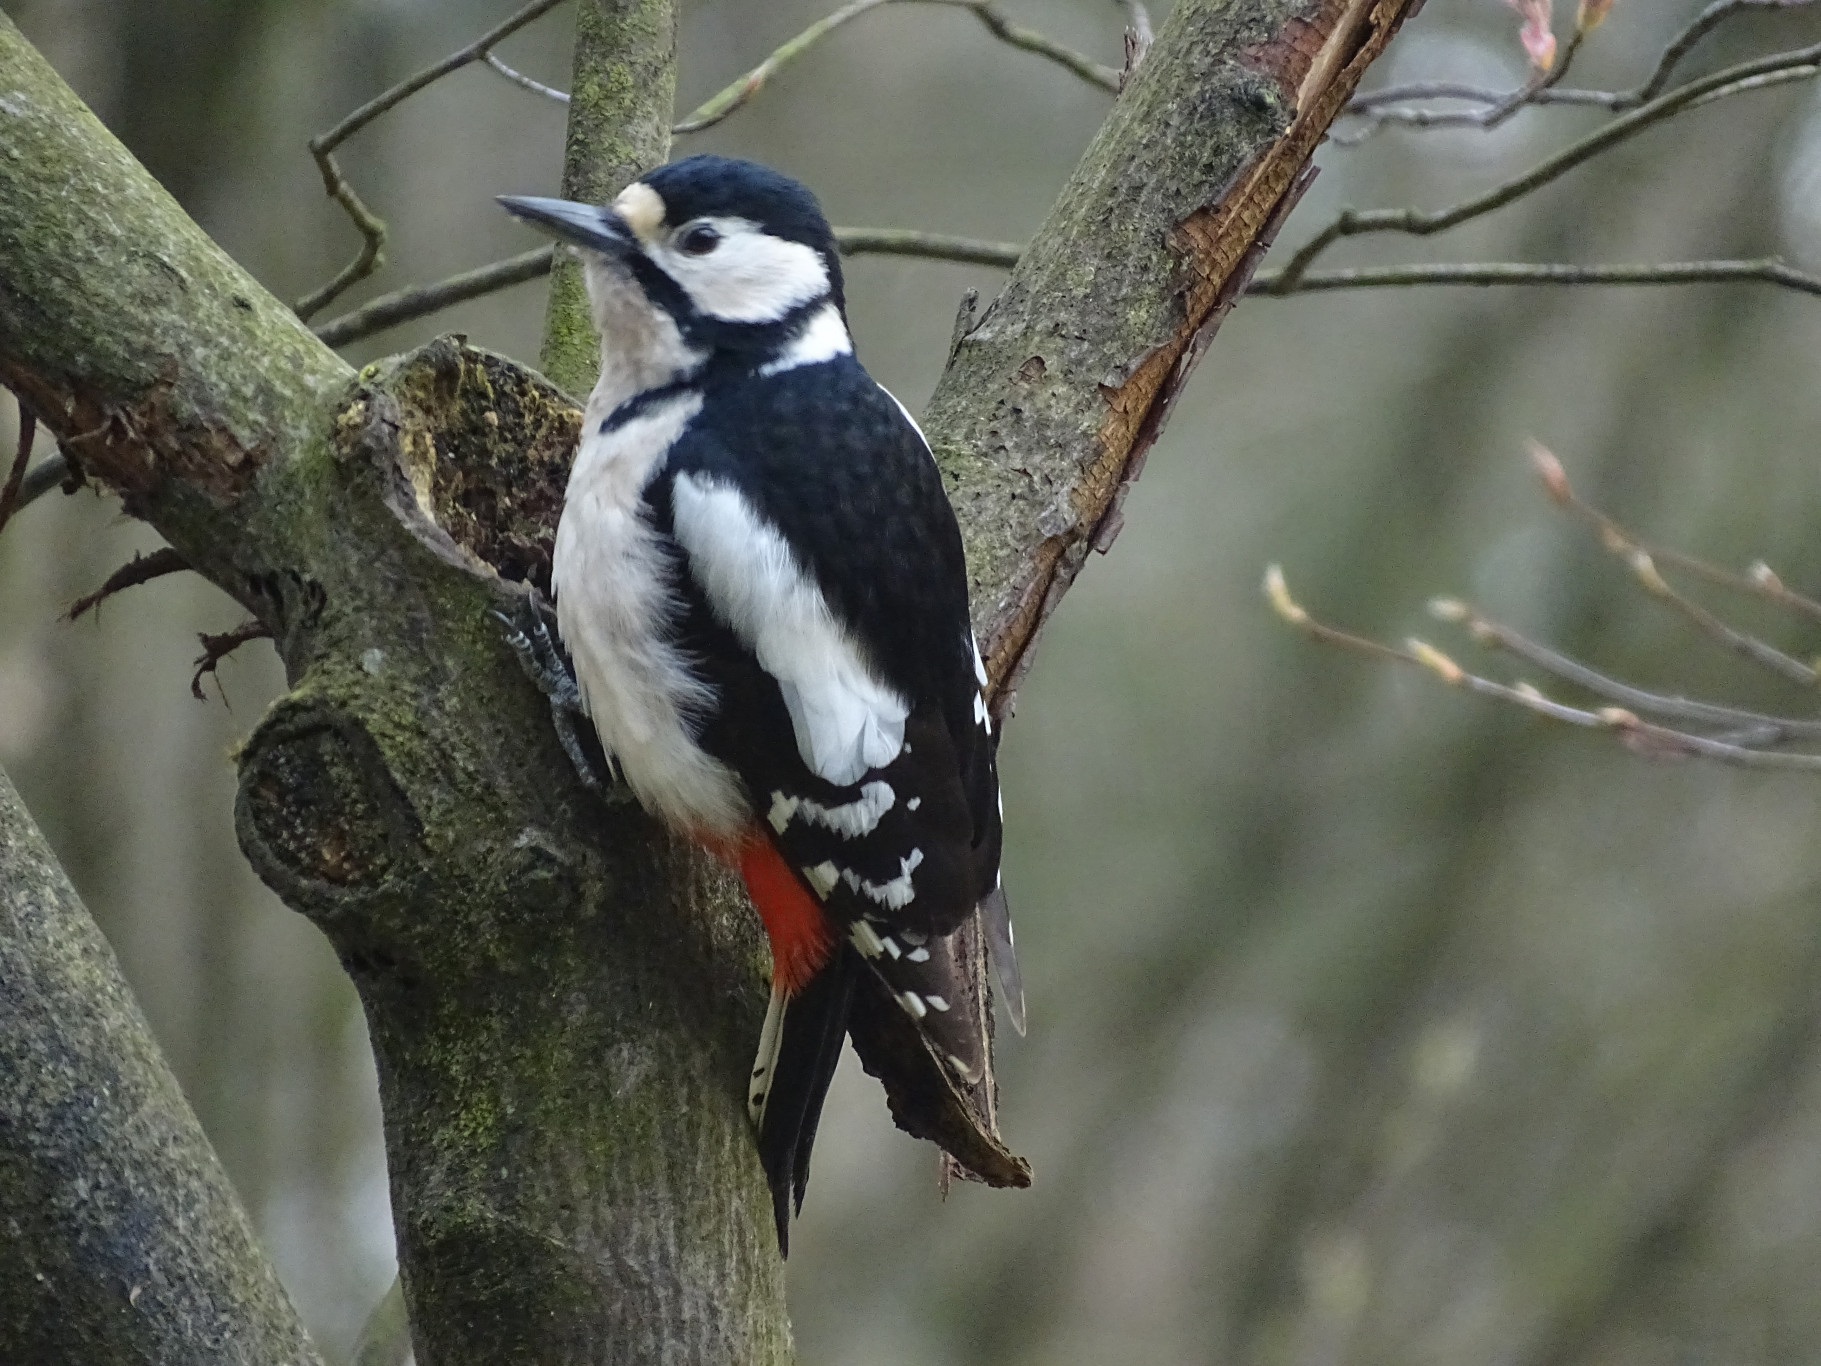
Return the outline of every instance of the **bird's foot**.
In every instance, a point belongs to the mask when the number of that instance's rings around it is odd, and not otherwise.
[[[563,749],[584,786],[611,799],[631,798],[587,719],[587,713],[570,659],[561,645],[555,628],[553,608],[534,588],[512,613],[495,609],[490,612],[503,626],[506,641],[526,674],[549,701],[554,728]]]

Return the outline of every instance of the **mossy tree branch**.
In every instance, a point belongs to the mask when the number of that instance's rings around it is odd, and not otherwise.
[[[743,1112],[744,1073],[758,1019],[764,950],[729,888],[631,809],[603,806],[574,783],[537,698],[485,614],[544,576],[577,414],[561,394],[512,363],[444,341],[355,375],[201,235],[2,18],[0,22],[0,379],[55,432],[76,461],[272,631],[292,685],[245,745],[236,820],[243,847],[263,878],[325,931],[362,994],[378,1061],[403,1282],[423,1366],[506,1361],[784,1361],[790,1352],[768,1204]],[[1119,502],[1179,389],[1299,186],[1309,153],[1410,0],[1181,0],[1005,291],[958,344],[928,422],[965,529],[979,617],[1003,703],[1034,637],[1091,545],[1109,542]],[[565,193],[597,200],[663,152],[640,143],[649,87],[671,77],[644,64],[670,32],[668,4],[598,1],[582,13],[630,56],[608,83],[623,120],[565,180]],[[588,371],[549,367],[571,391],[590,383]]]
[[[637,176],[668,159],[675,87],[674,53],[676,14],[673,0],[578,0],[573,70],[561,189],[562,197],[580,202],[605,203]],[[563,390],[580,398],[592,388],[598,369],[600,348],[591,328],[579,267],[569,252],[558,252],[551,275],[541,359],[541,370]]]
[[[0,1208],[7,1212],[6,1255],[0,1258],[0,1358],[16,1362],[83,1362],[87,1366],[188,1366],[239,1363],[316,1366],[318,1359],[257,1242],[228,1180],[161,1055],[111,952],[4,773],[0,773]],[[121,1228],[137,1228],[140,1236],[123,1240]]]

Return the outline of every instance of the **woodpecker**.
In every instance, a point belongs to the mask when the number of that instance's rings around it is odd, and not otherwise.
[[[988,1062],[983,1018],[965,1011],[953,933],[979,909],[1009,1016],[1022,1033],[1023,1001],[1000,871],[1002,813],[984,667],[971,629],[961,536],[928,444],[908,411],[858,364],[850,336],[835,240],[814,196],[799,183],[751,161],[696,155],[655,169],[602,207],[544,198],[501,197],[506,210],[571,246],[580,258],[602,354],[555,539],[552,576],[557,631],[601,746],[647,811],[737,868],[771,942],[771,994],[747,1095],[783,1250],[807,1180],[810,1150],[861,973],[876,974],[957,1082],[977,1084]]]

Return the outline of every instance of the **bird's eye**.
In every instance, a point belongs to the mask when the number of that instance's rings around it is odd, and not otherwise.
[[[721,234],[712,226],[705,224],[698,224],[685,230],[678,240],[679,249],[688,255],[701,256],[711,252],[721,240]]]

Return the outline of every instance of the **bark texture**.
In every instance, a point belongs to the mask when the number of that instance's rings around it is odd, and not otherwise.
[[[1181,389],[1305,184],[1309,157],[1367,68],[1416,4],[1411,0],[1254,0],[1250,3],[1181,1],[1172,13],[998,298],[960,338],[924,419],[966,537],[978,629],[1003,710],[1040,629],[1092,549],[1107,550],[1119,529],[1121,503]]]
[[[0,375],[83,466],[272,630],[292,686],[244,746],[236,821],[243,847],[263,878],[325,931],[361,991],[378,1060],[404,1286],[421,1363],[785,1361],[791,1351],[768,1201],[743,1112],[744,1076],[762,1005],[764,947],[727,881],[673,846],[637,810],[605,805],[574,783],[539,698],[522,678],[487,613],[543,576],[577,414],[540,376],[449,339],[354,375],[204,237],[0,18]],[[1002,296],[959,345],[928,422],[965,530],[982,634],[1002,689],[1091,545],[1109,540],[1119,496],[1293,191],[1309,150],[1405,10],[1408,0],[1182,0]],[[617,95],[628,151],[603,155],[567,192],[595,200],[663,151],[637,141],[669,78],[632,52]],[[668,6],[583,7],[607,41],[668,43]]]
[[[313,1366],[319,1361],[254,1236],[225,1174],[161,1055],[109,949],[5,775],[0,772],[0,1361],[95,1366]]]

